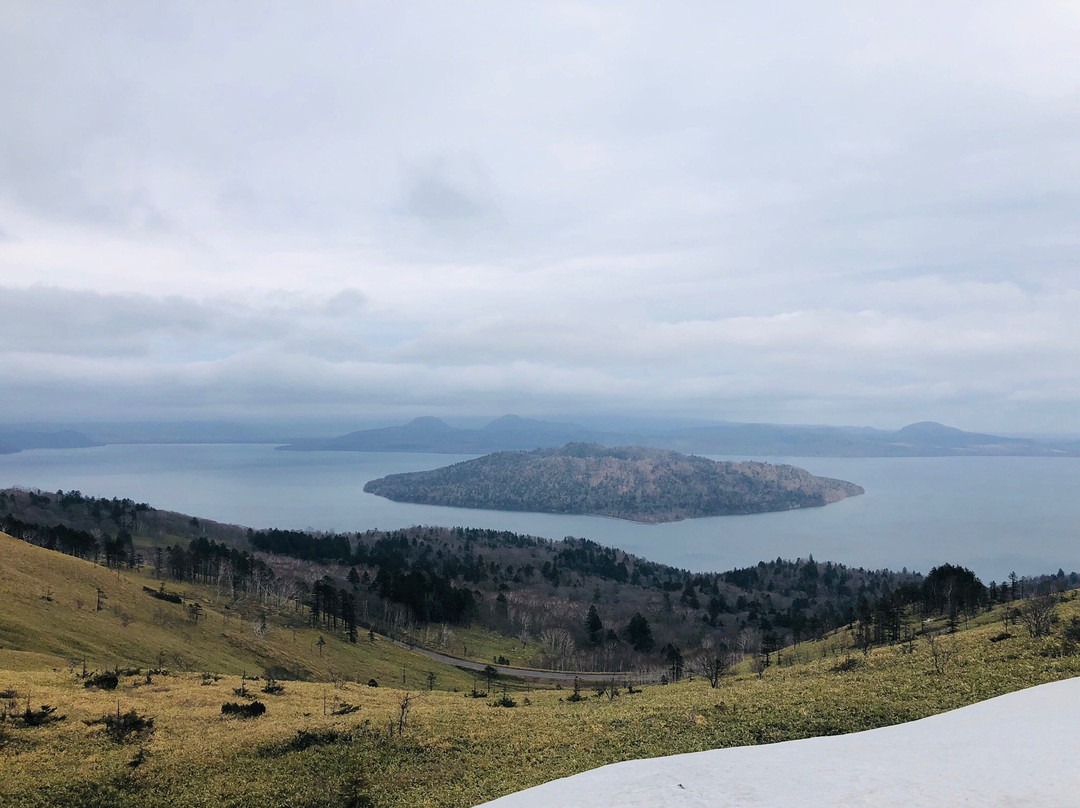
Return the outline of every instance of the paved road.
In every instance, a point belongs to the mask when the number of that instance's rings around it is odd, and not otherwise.
[[[611,681],[612,672],[575,672],[525,668],[481,662],[459,658],[426,649],[400,641],[391,639],[390,641],[402,648],[421,654],[435,661],[471,671],[482,671],[490,664],[501,675],[513,676],[530,679],[572,682],[575,678],[583,682],[596,682]],[[629,681],[635,683],[640,683],[649,677],[633,672],[615,672],[617,682]]]

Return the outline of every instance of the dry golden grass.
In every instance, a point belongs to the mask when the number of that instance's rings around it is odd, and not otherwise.
[[[767,668],[760,678],[742,668],[714,689],[701,679],[610,698],[583,687],[584,701],[570,702],[570,691],[509,692],[517,706],[499,707],[486,700],[444,691],[426,692],[426,670],[437,671],[437,687],[471,688],[472,675],[437,665],[385,642],[351,644],[329,635],[320,657],[316,630],[283,627],[290,615],[275,615],[268,634],[257,637],[251,621],[224,617],[224,604],[207,588],[187,587],[187,596],[199,598],[208,616],[196,625],[177,607],[144,594],[145,576],[115,572],[0,536],[0,692],[15,691],[0,701],[10,716],[0,724],[0,806],[294,806],[469,806],[528,786],[618,760],[862,730],[917,718],[1032,685],[1080,674],[1080,657],[1059,637],[1031,639],[1014,626],[1010,640],[990,642],[1002,630],[994,614],[983,615],[958,634],[942,637],[949,662],[936,665],[928,643],[921,639],[908,654],[902,647],[877,648],[866,656],[850,650],[851,640],[843,633],[783,653],[788,665]],[[224,701],[245,701],[236,695],[241,671],[260,672],[269,663],[300,666],[322,682],[285,682],[281,695],[261,695],[262,680],[246,686],[268,706],[265,716],[246,720],[221,716]],[[154,717],[153,733],[117,744],[95,720],[118,710]],[[85,656],[91,669],[119,664],[141,667],[143,674],[123,676],[116,691],[87,690],[72,659]],[[16,714],[50,704],[66,719],[43,726],[25,726]],[[1078,614],[1080,603],[1072,595],[1057,606],[1063,620]],[[400,706],[407,694],[412,704],[404,733],[397,732]],[[144,676],[162,658],[174,674]],[[93,607],[99,585],[110,595],[101,613]],[[206,685],[199,670],[229,674]],[[403,664],[410,692],[386,686],[399,682]],[[345,702],[359,709],[342,715],[332,715]],[[384,686],[375,688],[355,683],[373,677]],[[305,749],[297,738],[320,741]]]
[[[373,644],[363,632],[355,645],[341,634],[316,630],[288,608],[281,612],[267,610],[267,631],[259,631],[258,605],[233,603],[226,597],[218,597],[212,588],[166,582],[167,589],[185,596],[185,606],[157,600],[143,591],[144,585],[156,589],[161,583],[135,571],[116,572],[83,560],[46,550],[0,534],[0,648],[37,652],[73,660],[85,660],[89,668],[137,666],[238,674],[260,674],[271,666],[284,668],[308,679],[331,680],[345,678],[367,682],[371,677],[382,683],[402,683],[403,667],[408,686],[426,686],[427,671],[436,672],[437,688],[471,688],[471,677],[458,669],[436,663],[378,638]],[[203,617],[195,624],[189,619],[186,604],[191,599],[203,607]],[[107,593],[100,612],[96,610],[98,588]],[[317,643],[320,636],[326,639],[321,651]]]
[[[282,695],[260,697],[268,708],[264,717],[246,720],[221,717],[221,703],[234,700],[240,677],[232,676],[205,687],[196,673],[155,678],[150,686],[140,677],[126,677],[116,692],[89,691],[61,665],[42,669],[43,656],[20,662],[12,652],[0,657],[0,688],[17,690],[21,709],[29,689],[32,706],[54,704],[67,720],[44,727],[24,728],[9,720],[1,758],[0,805],[21,806],[94,804],[103,806],[282,805],[469,806],[508,792],[617,760],[860,730],[910,720],[1039,683],[1079,674],[1080,662],[1058,638],[1015,637],[993,644],[1001,624],[987,624],[944,638],[953,654],[943,673],[936,672],[928,644],[922,639],[910,654],[895,646],[847,657],[841,636],[802,646],[800,664],[768,668],[760,678],[745,672],[726,678],[716,690],[700,679],[609,699],[583,688],[584,702],[569,702],[569,691],[510,692],[518,706],[509,709],[444,691],[414,693],[407,729],[398,737],[395,723],[404,692],[385,687],[288,682]],[[154,734],[124,746],[107,739],[100,727],[82,723],[118,708],[155,717]],[[301,750],[286,747],[299,731],[344,733],[336,742]],[[1078,602],[1071,599],[1058,606],[1063,618],[1077,614]],[[345,716],[328,715],[343,701],[360,708]],[[146,750],[142,765],[130,767],[140,748]]]

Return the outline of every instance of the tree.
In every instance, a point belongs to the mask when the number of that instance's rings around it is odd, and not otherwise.
[[[709,625],[715,626],[719,617],[726,609],[726,604],[722,597],[714,595],[710,599],[707,609],[708,616],[707,619]]]
[[[721,655],[710,650],[702,653],[699,657],[697,665],[697,671],[708,680],[712,688],[717,688],[720,679],[728,667]]]
[[[760,653],[764,658],[766,668],[771,664],[771,653],[779,651],[780,645],[779,638],[775,631],[770,630],[762,634]]]
[[[668,663],[672,682],[677,682],[682,678],[684,666],[684,659],[680,648],[672,643],[668,643],[662,650]]]
[[[492,665],[489,664],[484,666],[483,672],[487,681],[488,692],[491,691],[493,680],[498,677],[498,670]]]
[[[1041,595],[1024,600],[1018,610],[1018,616],[1020,621],[1028,630],[1031,637],[1035,638],[1049,635],[1057,619],[1056,608],[1056,598],[1052,595]]]
[[[931,659],[935,672],[942,675],[946,673],[948,667],[956,655],[956,647],[954,639],[947,641],[943,637],[930,634],[924,636],[931,652]]]
[[[937,613],[948,612],[950,624],[954,624],[958,613],[963,611],[973,615],[987,597],[987,589],[970,569],[950,564],[944,564],[932,569],[922,584],[922,595],[924,607],[929,611]]]
[[[652,636],[651,627],[647,619],[638,612],[631,619],[624,633],[627,641],[631,643],[635,651],[647,653],[655,649],[655,641]]]
[[[680,599],[682,603],[693,609],[700,609],[700,603],[691,580],[687,580]]]
[[[604,627],[595,605],[590,605],[587,614],[585,622],[585,626],[590,644],[597,645],[602,642],[604,635]]]
[[[403,696],[399,704],[398,718],[397,727],[398,735],[401,736],[407,727],[408,716],[412,705],[412,695],[406,692]]]

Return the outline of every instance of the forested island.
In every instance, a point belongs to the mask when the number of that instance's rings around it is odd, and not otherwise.
[[[759,513],[820,506],[865,492],[855,483],[812,475],[808,471],[791,465],[756,462],[725,462],[666,450],[634,446],[609,448],[595,444],[571,443],[561,448],[529,451],[499,452],[434,470],[390,475],[366,483],[364,491],[402,502],[471,508],[607,516],[641,522],[658,523],[697,517]]]

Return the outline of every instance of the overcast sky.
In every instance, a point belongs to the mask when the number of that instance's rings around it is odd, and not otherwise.
[[[4,421],[303,417],[603,413],[891,427],[926,418],[983,430],[1080,432],[1080,6],[1075,2],[636,3],[62,3],[4,0],[0,14],[0,415]]]

